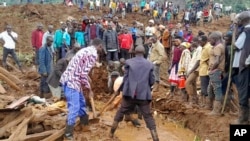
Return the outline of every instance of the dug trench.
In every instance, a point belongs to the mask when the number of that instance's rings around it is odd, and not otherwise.
[[[152,112],[156,120],[156,122],[160,140],[165,141],[184,141],[199,140],[222,141],[229,141],[229,126],[237,117],[237,116],[227,112],[225,112],[223,116],[211,116],[207,114],[211,111],[202,109],[199,105],[194,106],[190,106],[186,103],[180,102],[180,95],[176,95],[175,98],[168,98],[165,94],[169,89],[161,85],[159,92],[153,94],[152,107]],[[145,128],[145,124],[143,120],[140,120],[143,124],[144,129],[137,129],[130,124],[128,127],[124,125],[124,122],[121,123],[120,129],[117,130],[117,136],[120,140],[124,141],[128,141],[132,140],[137,141],[142,141],[150,139],[150,135],[149,131]],[[107,101],[107,94],[105,94],[107,82],[107,78],[106,74],[105,69],[101,68],[102,69],[94,69],[95,73],[91,75],[92,81],[97,83],[93,87],[96,94],[96,99],[98,104],[97,108],[100,109],[103,104]],[[115,110],[108,112],[103,116],[103,120],[112,121],[111,117],[112,118],[117,110]],[[106,96],[104,97],[99,95],[100,92]],[[134,139],[129,139],[126,137],[131,137]]]

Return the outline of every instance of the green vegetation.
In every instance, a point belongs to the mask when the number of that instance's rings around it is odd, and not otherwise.
[[[234,11],[239,12],[240,10],[242,11],[250,8],[250,0],[215,0],[215,2],[217,2],[221,3],[225,6],[232,6]]]

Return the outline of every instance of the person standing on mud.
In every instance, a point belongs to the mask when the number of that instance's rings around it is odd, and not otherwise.
[[[237,124],[248,124],[249,122],[249,106],[250,106],[248,101],[250,96],[250,84],[249,86],[250,80],[250,13],[249,11],[245,11],[241,13],[240,13],[238,19],[237,17],[238,22],[237,24],[238,26],[242,26],[244,27],[243,31],[239,36],[236,42],[235,43],[236,48],[235,51],[236,51],[234,57],[234,67],[238,67],[239,69],[239,73],[237,77],[237,87],[239,94],[239,100],[240,110],[238,119],[234,122]]]
[[[156,129],[156,125],[150,110],[150,103],[152,99],[151,90],[151,86],[154,84],[155,80],[153,72],[154,68],[153,64],[144,58],[144,54],[145,50],[143,46],[139,46],[135,48],[136,57],[127,60],[125,66],[125,73],[122,85],[121,86],[115,93],[118,95],[122,89],[123,95],[121,106],[117,112],[114,119],[110,132],[110,137],[113,138],[115,132],[118,126],[118,123],[122,121],[125,114],[128,114],[136,107],[134,106],[138,106],[141,111],[142,114],[147,125],[147,127],[150,131],[153,139],[153,141],[159,141],[159,140]]]
[[[31,41],[33,49],[35,52],[35,62],[36,68],[39,64],[38,65],[39,56],[39,50],[42,46],[43,34],[44,34],[43,30],[43,26],[40,22],[37,26],[37,29],[32,32]]]
[[[4,42],[3,49],[3,58],[2,63],[4,68],[6,69],[7,67],[6,60],[9,54],[11,54],[12,57],[16,63],[19,67],[20,70],[23,74],[23,71],[20,63],[16,55],[15,50],[15,46],[18,41],[17,42],[17,37],[18,37],[17,33],[16,33],[12,31],[12,27],[11,25],[7,25],[6,27],[6,31],[2,32],[0,35],[0,40],[1,38]]]
[[[88,125],[89,117],[86,110],[86,105],[85,98],[83,93],[83,89],[86,89],[87,93],[88,93],[89,97],[93,97],[93,93],[89,82],[89,78],[88,74],[92,68],[95,64],[98,58],[98,52],[102,51],[102,47],[103,43],[101,39],[94,39],[91,46],[84,48],[83,48],[77,52],[75,56],[72,58],[67,67],[65,72],[63,73],[61,77],[60,82],[62,84],[67,102],[68,108],[69,113],[68,114],[65,133],[64,135],[65,139],[72,140],[73,140],[73,135],[74,127],[76,120],[76,119],[79,115],[80,119],[80,122],[82,126],[82,130],[85,131],[89,130]]]
[[[40,97],[44,97],[44,94],[48,94],[50,92],[49,89],[48,83],[46,82],[48,77],[52,70],[53,64],[53,54],[51,48],[51,46],[53,42],[53,38],[49,36],[48,36],[46,40],[46,44],[42,47],[39,50],[39,67],[38,71],[41,76],[40,81]],[[46,95],[46,98],[48,98],[48,95]]]
[[[51,36],[53,39],[54,42],[54,29],[53,25],[48,25],[48,31],[47,31],[43,34],[42,45],[43,47],[46,43],[46,40],[48,36]],[[54,49],[53,45],[52,43],[51,47],[53,54],[55,52]]]
[[[208,95],[210,99],[210,103],[212,106],[212,102],[215,97],[215,99],[213,105],[213,111],[208,115],[221,115],[222,101],[223,97],[222,90],[222,72],[224,71],[225,65],[225,50],[222,39],[222,33],[218,31],[214,31],[216,32],[212,32],[209,37],[210,44],[213,46],[210,51],[209,56],[209,75],[210,81],[208,87]]]
[[[159,88],[160,76],[160,67],[164,57],[165,57],[165,53],[163,45],[161,44],[159,40],[158,40],[156,35],[154,35],[149,39],[152,44],[152,47],[150,56],[149,60],[154,64],[154,71],[155,79],[155,83],[153,91],[156,92],[158,92]]]

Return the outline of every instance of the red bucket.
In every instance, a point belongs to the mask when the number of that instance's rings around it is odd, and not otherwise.
[[[179,79],[178,88],[181,89],[185,88],[185,84],[186,80],[185,76],[181,76]]]

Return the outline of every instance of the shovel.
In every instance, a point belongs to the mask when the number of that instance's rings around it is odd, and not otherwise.
[[[99,123],[100,119],[98,117],[97,119],[97,114],[95,108],[94,100],[93,97],[90,97],[90,100],[93,113],[93,118],[91,119],[89,119],[89,123],[92,124]]]

